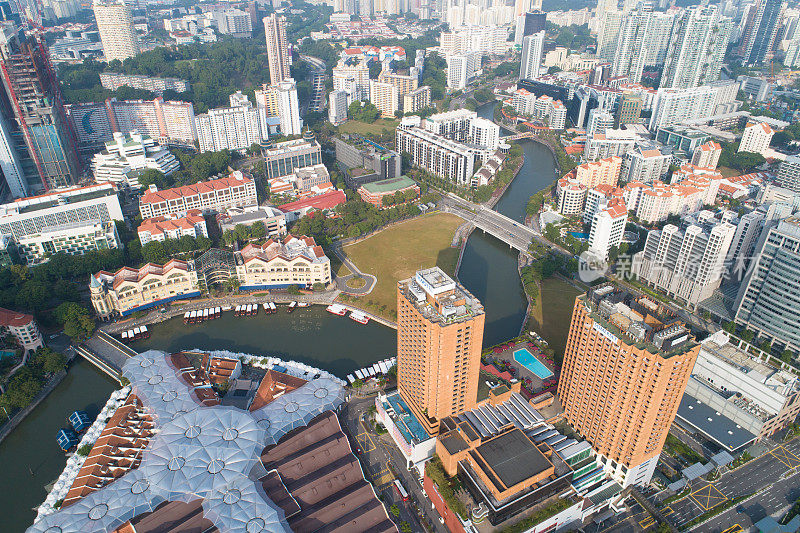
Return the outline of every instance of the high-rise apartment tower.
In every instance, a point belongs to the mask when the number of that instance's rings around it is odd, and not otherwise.
[[[576,298],[558,388],[558,394],[568,422],[590,443],[600,457],[606,471],[623,486],[648,484],[652,476],[670,427],[675,417],[700,347],[677,316],[653,300],[629,292],[612,284],[603,284]]]
[[[103,48],[105,58],[107,62],[115,60],[123,61],[128,58],[136,56],[140,51],[138,40],[134,26],[132,12],[129,6],[120,0],[99,0],[92,4]]]
[[[286,34],[286,21],[285,17],[274,14],[272,14],[264,18],[265,31],[270,78],[270,83],[275,85],[286,80],[291,77],[289,65],[288,48]]]
[[[437,267],[418,271],[414,277],[399,282],[397,294],[398,337],[398,387],[401,395],[429,434],[437,434],[440,419],[472,409],[476,402],[485,315],[481,302]]]

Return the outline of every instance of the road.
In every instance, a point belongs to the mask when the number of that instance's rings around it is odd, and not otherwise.
[[[400,518],[391,517],[398,524],[403,521],[408,522],[414,532],[433,531],[437,533],[448,533],[447,529],[439,521],[438,513],[431,508],[430,502],[423,492],[419,480],[405,468],[406,462],[400,451],[387,435],[378,435],[368,428],[363,419],[374,404],[374,397],[351,399],[345,405],[340,418],[344,421],[346,429],[354,443],[360,449],[359,458],[366,474],[388,509],[394,504],[400,509]],[[412,497],[412,501],[402,502],[393,484],[398,474],[402,484]],[[423,527],[422,520],[427,526]]]
[[[340,245],[336,244],[333,248],[333,251],[343,264],[350,270],[351,274],[342,276],[337,275],[335,280],[339,290],[353,295],[363,296],[371,293],[377,281],[375,276],[361,272],[342,250]],[[365,285],[360,288],[352,288],[347,286],[347,282],[351,279],[359,277],[365,280]]]
[[[314,91],[307,107],[307,111],[321,112],[325,106],[325,87],[324,83],[326,67],[326,63],[322,60],[315,57],[304,55],[300,55],[300,59],[312,65],[313,71],[310,75],[310,80]]]
[[[710,532],[720,532],[738,524],[745,530],[767,515],[777,513],[789,506],[800,496],[800,472],[797,467],[800,466],[800,439],[796,438],[774,448],[768,453],[752,460],[737,470],[727,472],[714,482],[699,480],[690,483],[691,491],[689,496],[661,509],[667,519],[678,528],[718,506],[735,499],[751,495],[765,488],[766,490],[743,503],[720,514],[707,523],[694,529],[694,531]],[[742,507],[744,512],[737,512],[737,507]]]
[[[491,209],[464,200],[454,195],[447,194],[442,201],[442,210],[455,214],[471,223],[480,229],[490,234],[514,248],[523,252],[527,252],[532,239],[537,236],[533,229],[515,221]]]

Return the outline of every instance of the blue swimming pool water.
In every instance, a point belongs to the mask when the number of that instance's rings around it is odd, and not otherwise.
[[[513,353],[514,360],[526,368],[541,379],[546,379],[554,375],[553,373],[526,348],[515,350]]]
[[[567,232],[571,235],[576,238],[585,240],[589,238],[589,233],[578,232],[572,231],[574,232]]]
[[[412,436],[419,441],[424,441],[431,437],[424,428],[411,412],[410,409],[402,399],[398,392],[387,396],[387,400],[393,408],[398,417],[397,427],[403,435],[406,441],[410,444],[412,440]]]

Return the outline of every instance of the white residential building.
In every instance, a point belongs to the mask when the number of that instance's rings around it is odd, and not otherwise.
[[[399,107],[399,91],[397,87],[389,83],[385,83],[374,80],[369,80],[369,87],[370,90],[369,97],[370,102],[381,112],[382,117],[394,117]]]
[[[449,32],[442,32],[440,36],[440,44],[439,49],[442,54],[461,54],[476,51],[485,54],[493,54],[502,55],[507,51],[510,43],[507,42],[508,34],[508,28],[501,26],[465,26]]]
[[[468,138],[470,143],[478,145],[491,151],[497,150],[500,142],[500,127],[492,121],[484,118],[475,118],[470,121]]]
[[[726,50],[733,27],[732,19],[720,15],[719,5],[702,5],[689,8],[677,15],[662,74],[661,87],[686,88],[701,86],[718,80]]]
[[[199,210],[189,210],[185,216],[179,216],[175,214],[170,214],[152,218],[144,219],[137,229],[138,236],[141,244],[144,245],[152,241],[163,241],[167,239],[179,239],[184,236],[189,236],[194,238],[201,237],[208,237],[207,225],[201,211]]]
[[[654,132],[660,127],[668,126],[690,120],[711,116],[714,112],[716,92],[712,86],[701,86],[683,89],[661,88],[657,92],[649,125],[649,129]]]
[[[633,271],[643,283],[663,291],[671,297],[693,308],[700,302],[711,296],[714,290],[719,287],[725,270],[725,260],[737,228],[730,223],[717,221],[710,211],[702,211],[694,217],[688,218],[680,228],[669,223],[661,230],[652,230],[648,234],[644,250],[634,256]]]
[[[96,0],[92,6],[103,46],[105,60],[109,62],[116,60],[123,61],[140,53],[140,49],[133,21],[132,9],[122,0]]]
[[[267,49],[268,64],[271,84],[275,85],[291,77],[289,65],[289,54],[288,43],[286,35],[286,18],[285,16],[274,13],[263,19]]]
[[[592,137],[597,133],[605,133],[607,129],[610,129],[614,127],[614,115],[602,108],[598,107],[590,110],[589,113],[587,122],[586,133],[587,139]]]
[[[114,140],[106,143],[105,150],[95,155],[92,160],[92,171],[96,182],[100,183],[107,182],[113,183],[119,187],[129,187],[133,189],[139,189],[138,172],[145,169],[154,169],[168,175],[179,169],[180,163],[172,153],[158,144],[149,135],[143,135],[136,131],[132,131],[129,136],[119,133],[114,133]]]
[[[343,90],[350,94],[352,100],[367,100],[369,92],[369,67],[365,62],[360,61],[354,64],[345,64],[341,63],[332,69],[333,87],[334,90]]]
[[[201,152],[210,151],[219,151],[224,149],[235,150],[240,150],[248,148],[254,144],[259,144],[262,140],[259,117],[259,111],[239,92],[231,96],[231,107],[212,109],[207,113],[196,117],[196,127]]]
[[[720,144],[714,141],[709,141],[697,147],[692,155],[692,165],[704,168],[716,169],[722,150]]]
[[[594,161],[614,156],[622,156],[629,151],[633,149],[639,136],[628,130],[616,129],[608,129],[603,133],[595,133],[590,139],[588,136],[585,146],[584,155],[587,161]]]
[[[543,31],[531,35],[523,37],[523,45],[519,79],[532,79],[536,78],[540,75],[544,49],[545,32]]]
[[[280,132],[284,135],[298,135],[302,133],[303,120],[300,117],[299,105],[296,84],[294,79],[289,78],[277,84],[278,114],[280,125]],[[264,136],[262,131],[262,137]]]
[[[609,252],[612,248],[617,247],[621,244],[625,229],[628,213],[624,201],[614,197],[605,207],[594,214],[591,226],[589,240],[589,251],[603,259],[607,259]]]
[[[631,83],[640,83],[643,69],[648,56],[647,43],[651,12],[649,4],[641,4],[638,8],[625,16],[616,38],[616,45],[611,74],[615,77],[626,77]]]
[[[481,60],[482,56],[480,52],[468,52],[461,54],[451,54],[446,56],[447,66],[447,88],[453,90],[462,89],[466,87],[469,83],[473,81],[481,67]]]
[[[673,159],[671,153],[665,153],[654,145],[649,146],[639,146],[626,153],[623,158],[622,169],[620,179],[624,182],[641,182],[646,183],[656,180],[660,180],[666,176]]]
[[[25,352],[34,351],[43,346],[43,338],[33,316],[26,314],[2,308],[0,308],[0,329],[5,329],[14,337]]]
[[[476,170],[475,162],[476,154],[474,150],[468,146],[419,127],[419,117],[405,117],[396,131],[396,151],[410,153],[413,164],[428,171],[435,175],[462,185],[468,185]]]
[[[776,180],[779,186],[794,192],[796,193],[800,193],[800,156],[787,156],[785,160],[781,162]]]
[[[762,122],[746,126],[743,132],[738,152],[748,152],[757,153],[762,155],[766,154],[775,131],[767,124]]]
[[[329,121],[335,126],[340,125],[347,121],[347,114],[350,101],[350,96],[346,91],[340,90],[334,90],[329,93],[328,117]]]
[[[214,179],[189,185],[159,191],[155,185],[150,185],[149,189],[142,195],[139,201],[139,208],[143,219],[169,215],[173,214],[181,216],[194,209],[204,212],[221,212],[232,207],[243,207],[251,205],[257,205],[257,199],[254,180],[246,177],[239,171],[234,171],[229,177]]]

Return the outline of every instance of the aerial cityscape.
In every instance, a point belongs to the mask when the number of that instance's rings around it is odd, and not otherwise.
[[[226,532],[433,533],[784,533],[800,529],[800,0],[12,0],[0,2],[0,459],[5,490],[0,505],[0,531],[36,533],[199,533]]]

